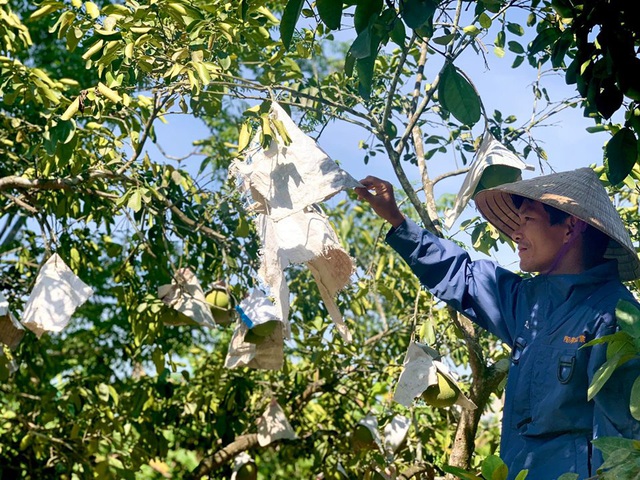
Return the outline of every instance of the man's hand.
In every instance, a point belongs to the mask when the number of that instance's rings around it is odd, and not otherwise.
[[[394,227],[397,227],[404,222],[405,218],[398,208],[394,195],[393,186],[388,182],[372,176],[368,176],[359,182],[366,188],[354,188],[359,198],[368,202],[376,213],[379,216],[388,222]],[[375,192],[371,194],[370,190]]]

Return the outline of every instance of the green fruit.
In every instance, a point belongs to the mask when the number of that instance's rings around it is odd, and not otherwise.
[[[266,339],[266,337],[260,336],[255,334],[252,330],[248,330],[245,334],[244,338],[244,342],[255,344],[257,345],[263,343]]]
[[[234,232],[234,236],[242,238],[244,237],[248,237],[250,233],[250,226],[246,219],[242,217],[241,217],[237,226]]]
[[[521,174],[520,170],[514,167],[503,165],[491,165],[486,167],[482,175],[480,182],[483,188],[492,188],[506,183],[510,183],[518,180]]]
[[[271,320],[264,323],[256,325],[246,332],[244,339],[245,342],[256,344],[259,344],[265,341],[267,337],[273,333],[279,322],[278,320]]]
[[[160,321],[164,324],[169,326],[192,325],[198,325],[193,319],[171,307],[164,308],[160,315]]]
[[[364,425],[360,424],[356,426],[353,432],[351,440],[352,447],[356,450],[368,450],[372,449],[375,445],[375,440],[373,434],[369,428]]]
[[[212,314],[216,323],[221,325],[228,324],[231,318],[232,311],[231,302],[231,298],[225,290],[215,289],[206,295],[205,299],[210,305]]]
[[[250,330],[257,335],[262,337],[266,337],[272,334],[279,322],[278,320],[271,320],[264,323],[256,325]]]
[[[255,463],[250,462],[241,466],[236,473],[236,480],[257,480],[257,468]]]
[[[457,401],[460,392],[456,386],[445,376],[438,372],[437,374],[438,380],[438,384],[430,385],[422,394],[422,399],[427,403],[435,407],[440,408],[450,407],[452,405]]]

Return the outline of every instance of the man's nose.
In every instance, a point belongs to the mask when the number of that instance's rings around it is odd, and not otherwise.
[[[520,228],[521,227],[517,227],[513,232],[511,236],[512,240],[517,243],[521,240],[522,236],[522,234]]]

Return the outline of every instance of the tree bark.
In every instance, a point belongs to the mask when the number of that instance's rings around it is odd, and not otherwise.
[[[467,319],[450,308],[449,312],[456,326],[462,331],[469,355],[469,361],[472,373],[472,382],[469,397],[478,407],[474,410],[463,409],[458,422],[455,434],[452,451],[448,462],[453,466],[469,470],[472,455],[475,449],[475,440],[480,419],[490,399],[491,394],[495,391],[507,372],[496,364],[488,365],[476,335],[476,327]]]

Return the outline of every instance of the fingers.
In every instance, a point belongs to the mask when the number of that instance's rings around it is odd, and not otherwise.
[[[366,201],[370,204],[377,215],[386,220],[393,226],[396,227],[404,221],[404,217],[397,206],[394,195],[393,186],[389,182],[373,176],[368,176],[360,181],[364,187],[354,189],[359,198]]]
[[[364,200],[368,202],[372,199],[374,195],[371,194],[367,188],[356,187],[354,190],[360,200]]]
[[[385,184],[387,185],[391,185],[389,183],[377,177],[371,176],[367,176],[367,177],[361,180],[360,183],[368,189],[372,189],[375,190],[377,189],[375,188]]]

